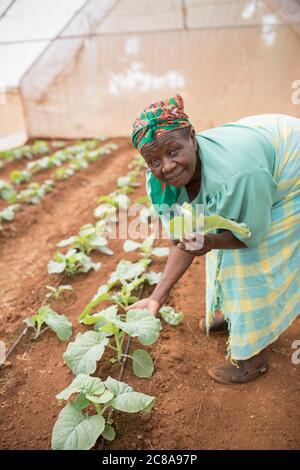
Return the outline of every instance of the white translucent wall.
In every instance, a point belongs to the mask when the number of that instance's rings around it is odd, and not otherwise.
[[[27,136],[22,104],[22,101],[18,90],[8,90],[2,89],[0,84],[0,151],[21,145],[27,140]]]
[[[113,135],[130,135],[133,117],[147,103],[180,92],[184,98],[187,111],[196,128],[200,129],[251,114],[278,112],[300,116],[300,106],[292,103],[293,81],[300,78],[300,37],[296,34],[299,5],[291,2],[297,9],[288,21],[282,11],[282,2],[234,0],[186,0],[183,5],[182,0],[164,0],[157,9],[156,1],[144,0],[99,1],[91,0],[59,38],[46,51],[21,81],[27,128],[30,136],[81,138],[104,134]],[[91,36],[87,38],[77,37],[78,33],[86,35],[88,30]]]
[[[22,144],[27,139],[26,126],[23,115],[22,102],[19,92],[20,81],[26,72],[41,55],[45,49],[58,34],[62,32],[68,21],[84,4],[86,0],[0,0],[0,90],[1,94],[5,93],[5,103],[0,99],[0,149]]]

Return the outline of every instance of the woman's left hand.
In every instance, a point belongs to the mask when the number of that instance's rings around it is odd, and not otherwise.
[[[213,234],[199,234],[195,233],[190,235],[186,237],[177,244],[177,247],[185,251],[189,252],[195,256],[202,256],[209,252],[215,247],[215,242]]]

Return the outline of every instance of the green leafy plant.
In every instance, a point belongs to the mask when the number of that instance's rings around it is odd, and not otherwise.
[[[92,332],[88,332],[78,337],[72,345],[70,345],[65,355],[65,361],[74,373],[93,373],[96,369],[96,363],[102,356],[106,346],[115,351],[116,355],[110,360],[113,362],[120,361],[124,355],[124,342],[126,335],[138,338],[142,345],[149,345],[157,340],[161,327],[160,321],[153,316],[148,310],[138,310],[126,311],[127,307],[139,299],[135,294],[136,290],[146,281],[153,285],[159,281],[161,273],[144,272],[151,260],[143,259],[136,263],[124,260],[119,262],[116,271],[112,273],[107,284],[100,286],[97,293],[81,314],[79,321],[87,325],[93,325],[99,336]],[[133,369],[135,374],[140,377],[150,377],[154,369],[151,356],[145,351],[138,350],[127,356],[133,360]],[[115,304],[103,310],[92,313],[93,309],[103,301],[109,301]],[[93,362],[88,364],[82,355],[88,355],[89,359],[93,358]],[[118,291],[111,291],[118,286],[122,288]]]
[[[121,382],[109,377],[103,382],[99,377],[91,377],[85,374],[79,374],[67,388],[55,397],[60,401],[73,399],[65,406],[60,413],[52,431],[52,441],[51,445],[53,450],[89,450],[94,446],[97,440],[101,436],[110,441],[115,439],[115,431],[112,425],[113,421],[107,417],[109,408],[126,413],[146,412],[150,412],[155,402],[155,397],[137,392],[130,386],[123,382]]]
[[[239,223],[216,214],[209,216],[204,216],[203,214],[197,215],[195,210],[189,203],[185,203],[177,209],[181,212],[181,216],[175,216],[169,223],[169,229],[171,238],[176,239],[180,239],[194,232],[202,233],[204,234],[217,229],[224,229],[249,237],[251,236],[251,233],[244,223]]]
[[[41,154],[48,153],[50,149],[49,150],[49,146],[47,142],[43,140],[37,140],[32,144],[31,149],[34,154]]]
[[[21,191],[17,195],[17,201],[29,204],[35,204],[33,205],[39,204],[46,194],[52,191],[54,187],[54,182],[51,180],[45,180],[43,184],[41,184],[34,182],[30,183],[27,188]]]
[[[0,212],[0,229],[2,228],[1,223],[3,221],[7,221],[9,222],[13,220],[15,216],[15,212],[19,209],[19,204],[14,204],[12,205],[11,205],[1,211]]]
[[[146,309],[138,310],[130,310],[125,314],[118,314],[118,308],[116,304],[86,317],[83,321],[86,325],[95,325],[96,332],[91,331],[77,335],[76,339],[74,343],[70,343],[64,357],[66,364],[70,367],[74,374],[83,373],[93,373],[96,369],[96,363],[102,356],[106,346],[115,351],[115,355],[111,360],[111,362],[121,361],[124,356],[124,342],[126,335],[132,337],[136,337],[142,345],[148,346],[152,344],[158,339],[161,328],[160,320],[156,318]],[[152,359],[147,351],[138,350],[126,356],[132,359],[134,372],[139,377],[150,377],[154,369]]]
[[[60,167],[55,170],[53,174],[53,178],[56,179],[61,180],[66,179],[73,175],[74,175],[75,172],[74,169],[70,168]]]
[[[97,250],[105,254],[109,255],[113,255],[113,251],[109,248],[107,246],[108,243],[106,238],[100,236],[97,232],[97,228],[92,224],[87,224],[81,227],[78,235],[72,236],[67,239],[63,240],[56,245],[59,247],[70,246],[75,249],[79,250],[88,255],[90,254],[92,250]]]
[[[125,252],[129,252],[134,251],[138,249],[140,250],[140,255],[146,258],[149,258],[154,255],[160,257],[168,256],[170,251],[168,247],[153,247],[154,242],[154,238],[150,236],[150,237],[147,238],[141,243],[131,240],[126,240],[124,243],[123,248]]]
[[[142,205],[141,209],[139,213],[139,217],[142,223],[148,224],[151,218],[152,221],[158,218],[157,212],[155,210],[153,206],[149,197],[148,196],[144,196],[136,200],[136,204]]]
[[[135,155],[132,161],[128,166],[129,169],[131,170],[140,171],[145,169],[146,167],[147,169],[147,165],[144,159],[141,154],[140,155],[139,153]]]
[[[125,210],[129,207],[130,201],[127,195],[127,189],[125,192],[123,188],[112,192],[108,195],[101,196],[97,201],[99,205],[95,208],[94,212],[94,216],[99,219],[108,219],[113,222],[117,222],[117,213],[118,209]]]
[[[53,330],[61,341],[67,341],[71,337],[72,331],[72,325],[68,318],[64,315],[59,314],[53,310],[51,308],[49,305],[45,305],[38,310],[38,313],[24,320],[27,326],[33,328],[35,332],[34,339],[37,339],[48,327]],[[44,325],[47,325],[47,328],[43,328]]]
[[[140,183],[138,181],[138,172],[135,170],[130,172],[125,176],[122,176],[118,178],[117,182],[117,186],[118,188],[131,187],[139,187],[140,185]]]
[[[10,183],[9,183],[4,180],[0,180],[0,198],[5,200],[9,202],[10,203],[15,203],[16,201],[16,192]]]
[[[56,300],[60,298],[66,291],[73,291],[73,287],[70,285],[61,285],[57,287],[47,285],[46,288],[48,291],[47,295],[46,293],[46,298],[49,300]]]
[[[24,182],[28,182],[32,177],[31,173],[25,170],[20,170],[22,171],[17,170],[13,170],[10,174],[10,181],[13,183],[18,185]]]
[[[101,267],[101,263],[94,263],[89,256],[88,257],[85,253],[76,251],[76,249],[71,248],[65,255],[59,252],[56,253],[53,260],[49,261],[48,266],[48,274],[57,274],[65,272],[69,274],[73,274],[82,272],[85,273],[92,269],[97,270]]]
[[[181,312],[176,312],[173,307],[169,306],[164,306],[160,308],[159,312],[163,319],[169,324],[173,326],[177,326],[182,322],[184,318],[184,314]]]
[[[142,259],[139,261],[134,263],[127,260],[121,260],[118,264],[115,271],[111,274],[107,283],[100,286],[97,292],[85,308],[79,318],[79,322],[83,322],[85,318],[91,313],[94,308],[104,301],[118,301],[120,307],[121,307],[124,311],[129,304],[135,302],[136,298],[133,294],[133,290],[147,280],[151,285],[158,281],[157,273],[145,272],[151,261],[150,259]],[[122,298],[118,297],[121,292],[112,293],[111,290],[117,286],[125,287]]]

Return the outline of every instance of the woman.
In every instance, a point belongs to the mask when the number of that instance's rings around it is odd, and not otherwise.
[[[184,110],[182,97],[177,97],[155,103],[144,109],[134,124],[132,140],[134,145],[142,154],[149,168],[147,175],[147,191],[156,208],[187,201],[193,205],[204,204],[204,215],[219,214],[226,218],[245,223],[251,232],[250,238],[230,231],[220,230],[205,235],[201,246],[197,248],[196,235],[174,243],[167,261],[162,279],[151,296],[136,303],[130,308],[147,308],[156,315],[172,288],[192,263],[194,257],[206,255],[206,329],[212,333],[229,330],[228,356],[231,360],[208,371],[209,375],[218,382],[227,384],[244,383],[259,377],[267,371],[267,346],[275,341],[300,313],[300,256],[299,252],[300,212],[300,120],[289,116],[281,115],[265,115],[249,117],[196,134]],[[214,315],[218,310],[222,312],[224,318]],[[159,209],[161,219],[164,224],[164,213]],[[201,330],[205,326],[200,322]]]

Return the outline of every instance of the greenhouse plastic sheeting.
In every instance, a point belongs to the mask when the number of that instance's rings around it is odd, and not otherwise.
[[[300,35],[300,6],[297,0],[145,0],[90,0],[81,5],[57,37],[49,42],[43,52],[23,76],[20,87],[27,131],[31,137],[85,138],[105,134],[113,136],[130,134],[133,117],[147,103],[179,92],[184,97],[187,111],[196,128],[200,129],[251,114],[279,112],[300,116],[300,108],[292,100],[293,82],[300,78]]]

